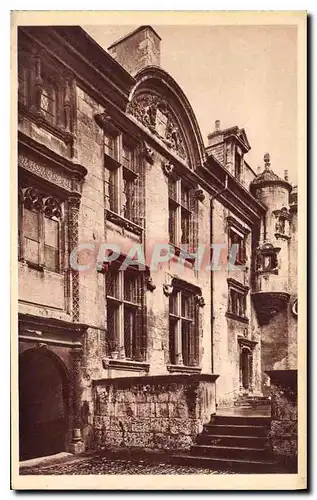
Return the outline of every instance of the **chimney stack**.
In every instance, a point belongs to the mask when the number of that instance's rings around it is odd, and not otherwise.
[[[141,26],[108,47],[108,51],[113,58],[120,64],[133,76],[147,66],[160,66],[160,45],[161,39],[154,29],[150,26]]]
[[[284,173],[284,180],[287,181],[288,181],[288,170],[285,170]]]
[[[215,123],[215,130],[218,131],[220,130],[220,120],[216,120]]]

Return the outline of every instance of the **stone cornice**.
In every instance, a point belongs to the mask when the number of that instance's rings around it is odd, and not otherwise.
[[[39,335],[47,333],[66,334],[70,335],[72,337],[77,337],[83,335],[87,330],[89,326],[85,324],[78,323],[74,323],[70,321],[59,320],[54,318],[44,317],[28,314],[23,314],[19,313],[18,317],[19,329],[20,334],[29,336],[33,333],[35,338],[40,338]]]
[[[123,388],[126,387],[130,387],[136,384],[143,384],[147,386],[158,385],[166,385],[178,383],[179,384],[185,384],[205,382],[215,383],[219,376],[215,374],[188,374],[182,373],[171,375],[172,374],[158,375],[150,375],[129,377],[125,377],[98,379],[93,380],[92,382],[94,386],[114,386]]]
[[[252,225],[263,217],[267,209],[264,205],[254,198],[254,196],[239,182],[232,176],[225,166],[220,163],[214,156],[210,154],[205,164],[198,169],[198,175],[206,181],[212,188],[211,194],[214,195],[219,191],[224,189],[226,176],[228,179],[228,187],[217,199],[227,208],[240,218],[246,223]]]
[[[67,158],[58,154],[52,150],[31,138],[19,130],[18,135],[18,164],[23,168],[23,161],[19,162],[19,154],[32,159],[29,161],[40,159],[41,163],[49,166],[54,170],[61,173],[71,181],[72,180],[79,182],[83,180],[87,173],[87,170],[84,166],[74,162]],[[64,188],[67,190],[71,190],[71,184],[68,186],[65,182]]]

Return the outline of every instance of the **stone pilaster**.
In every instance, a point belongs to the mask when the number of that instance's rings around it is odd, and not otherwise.
[[[82,357],[83,353],[81,348],[73,348],[72,351],[72,373],[73,395],[73,423],[72,440],[70,444],[70,451],[75,454],[81,453],[85,450],[85,446],[83,442],[82,436],[81,421],[81,379],[80,374]]]

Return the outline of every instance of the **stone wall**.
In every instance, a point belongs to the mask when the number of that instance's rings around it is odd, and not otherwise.
[[[271,382],[270,393],[271,391],[271,408],[272,414],[271,427],[269,435],[273,453],[278,460],[292,472],[297,472],[298,425],[297,402],[297,370],[276,370],[266,372],[270,378]]]
[[[97,380],[94,384],[94,402],[95,406],[94,425],[95,440],[94,444],[97,449],[114,449],[120,447],[150,449],[181,450],[190,448],[204,424],[210,421],[211,415],[215,413],[215,381],[218,375],[181,375],[144,376]]]

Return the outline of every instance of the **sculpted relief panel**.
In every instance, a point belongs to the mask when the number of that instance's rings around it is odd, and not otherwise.
[[[133,98],[128,108],[128,113],[135,117],[139,121],[160,139],[179,156],[184,160],[188,162],[188,157],[181,131],[171,110],[171,108],[167,101],[157,95],[148,93],[143,93]]]

